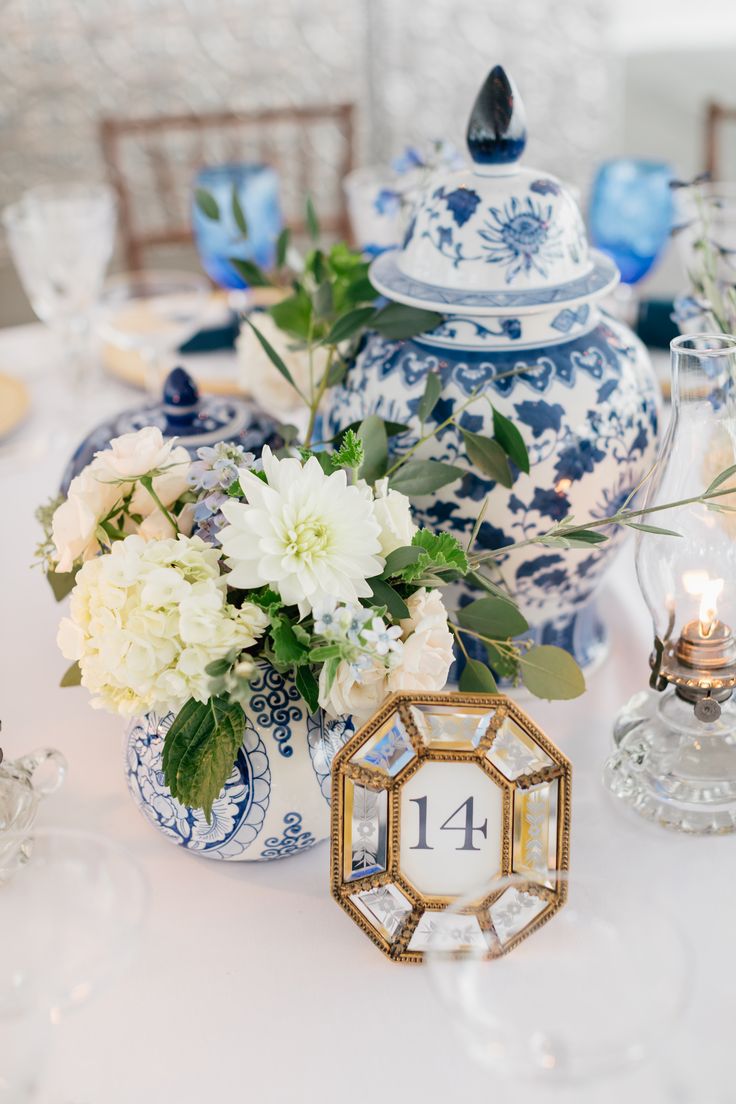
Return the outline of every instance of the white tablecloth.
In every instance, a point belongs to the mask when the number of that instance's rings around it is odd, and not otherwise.
[[[430,989],[423,968],[400,967],[387,961],[329,897],[327,844],[299,856],[270,864],[226,864],[198,859],[161,838],[141,817],[128,796],[121,766],[121,720],[89,709],[84,691],[57,688],[66,664],[54,645],[59,612],[39,571],[29,569],[38,533],[32,512],[55,490],[65,457],[60,450],[0,477],[2,540],[0,546],[0,715],[3,721],[2,742],[10,759],[38,745],[58,746],[68,758],[69,774],[63,789],[44,804],[41,822],[98,830],[127,845],[143,864],[152,888],[151,908],[139,955],[123,978],[59,1026],[43,1099],[50,1104],[197,1104],[207,1100],[276,1104],[394,1101],[524,1101],[528,1094],[497,1085],[465,1057]],[[579,1099],[655,1100],[662,1086],[674,1086],[665,1099],[687,1104],[736,1101],[732,1034],[736,1016],[736,838],[693,839],[671,834],[632,818],[616,807],[599,782],[614,716],[629,695],[646,684],[650,626],[633,574],[629,551],[617,562],[602,598],[612,637],[610,657],[590,678],[588,694],[574,703],[533,703],[527,708],[574,763],[572,862],[598,858],[614,893],[642,887],[659,904],[679,916],[695,952],[693,1001],[684,1025],[659,1061],[631,1077],[585,1092]],[[0,332],[0,370],[34,373],[47,362],[48,340],[40,326]],[[105,383],[104,406],[135,402],[135,394]],[[566,1103],[573,1098],[566,1090],[553,1098]]]

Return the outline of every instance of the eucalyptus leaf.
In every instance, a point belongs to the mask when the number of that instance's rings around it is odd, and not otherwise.
[[[279,234],[276,243],[276,264],[278,268],[282,268],[285,264],[288,250],[290,244],[291,232],[288,227],[284,227]]]
[[[443,462],[427,460],[405,461],[390,477],[390,487],[410,497],[419,496],[433,493],[440,488],[461,478],[465,475],[464,469]]]
[[[378,577],[367,580],[376,604],[386,606],[394,622],[408,618],[410,614],[408,607],[397,591],[384,580]]]
[[[473,659],[468,659],[459,679],[459,688],[461,692],[470,693],[483,693],[494,694],[498,693],[498,687],[491,671],[483,662]]]
[[[276,368],[297,392],[301,394],[288,368],[279,354],[265,337],[252,322],[250,317],[246,315],[244,320],[250,326],[263,349]]]
[[[443,321],[443,316],[435,312],[420,309],[397,303],[390,303],[377,312],[371,327],[384,337],[391,339],[406,339],[434,329]]]
[[[552,700],[568,700],[580,696],[585,690],[585,681],[583,673],[571,655],[561,648],[551,645],[533,646],[521,659],[520,670],[522,681],[529,691],[537,697]]]
[[[272,286],[271,280],[256,263],[248,259],[233,257],[229,257],[228,260],[230,264],[246,283],[253,287],[265,287]]]
[[[493,407],[493,423],[494,437],[511,459],[522,472],[529,473],[530,465],[528,452],[521,434],[515,424]]]
[[[715,490],[719,487],[722,487],[726,480],[733,476],[736,476],[736,464],[734,464],[715,477],[710,487],[705,491],[706,495],[710,495],[711,491]]]
[[[489,596],[477,599],[459,610],[456,616],[460,625],[490,640],[504,640],[518,636],[529,628],[528,623],[519,610],[510,600]]]
[[[280,329],[306,343],[309,338],[312,322],[312,303],[308,295],[303,289],[299,288],[294,294],[268,308],[268,313]]]
[[[486,651],[489,665],[496,674],[500,677],[513,680],[517,677],[519,668],[519,661],[517,657],[491,644],[486,644]]]
[[[248,228],[247,221],[238,196],[237,186],[234,182],[232,186],[231,203],[232,212],[235,223],[243,238],[248,238]]]
[[[673,530],[644,523],[627,522],[627,527],[650,534],[678,537],[683,535]]]
[[[164,777],[173,797],[185,805],[203,810],[206,820],[210,823],[213,803],[220,793],[231,772],[242,741],[245,724],[245,716],[241,706],[223,696],[211,698],[206,704],[189,700],[179,712],[165,738],[162,762]]]
[[[306,223],[308,231],[312,240],[316,242],[319,239],[320,233],[319,223],[314,205],[311,196],[307,196],[305,204]]]
[[[505,451],[497,441],[466,430],[461,430],[469,460],[484,473],[503,486],[509,488],[513,485],[513,478]]]
[[[597,530],[593,530],[581,528],[566,531],[560,535],[560,540],[563,542],[562,547],[585,547],[606,542],[609,539],[607,535]],[[554,533],[549,537],[555,537]]]
[[[60,687],[66,688],[81,685],[81,669],[78,662],[74,662],[66,671],[59,683]]]
[[[350,338],[361,329],[365,328],[375,312],[373,307],[361,307],[350,311],[336,320],[328,334],[323,340],[323,345],[335,345]]]
[[[197,188],[195,191],[195,202],[200,211],[208,218],[212,220],[219,220],[220,216],[219,206],[216,199],[207,189]]]
[[[383,419],[376,415],[369,415],[360,425],[357,432],[364,448],[364,459],[360,471],[361,477],[371,484],[385,474],[388,462],[388,451],[387,436]]]
[[[411,427],[405,424],[388,421],[384,421],[384,427],[389,438],[409,432]],[[351,430],[357,432],[362,422],[355,421],[342,429],[329,441],[339,447],[347,433]]]
[[[442,391],[442,381],[438,372],[433,371],[428,373],[424,392],[418,407],[418,418],[423,425],[431,415],[438,401]]]

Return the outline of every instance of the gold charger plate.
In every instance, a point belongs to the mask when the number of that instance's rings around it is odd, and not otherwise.
[[[23,382],[16,378],[0,373],[0,438],[10,433],[20,425],[27,415],[30,405],[30,396],[27,388]]]

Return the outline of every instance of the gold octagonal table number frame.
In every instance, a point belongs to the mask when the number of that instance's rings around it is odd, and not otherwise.
[[[334,898],[371,940],[394,961],[420,963],[439,925],[441,910],[495,877],[516,876],[513,883],[472,903],[464,926],[464,946],[479,947],[489,958],[505,954],[550,918],[564,902],[566,886],[554,878],[554,871],[569,869],[571,763],[518,706],[506,696],[456,693],[394,694],[336,755],[332,767],[331,887]]]

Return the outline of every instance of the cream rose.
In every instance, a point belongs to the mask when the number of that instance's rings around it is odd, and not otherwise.
[[[373,509],[375,517],[381,528],[379,537],[382,555],[386,557],[397,548],[410,545],[417,528],[412,519],[411,505],[407,496],[388,487],[388,479],[381,479],[375,483]]]
[[[132,491],[129,512],[142,518],[139,530],[147,540],[174,536],[172,526],[146,488],[132,480],[153,471],[161,471],[152,480],[153,490],[164,507],[172,506],[186,490],[190,459],[186,449],[164,439],[159,428],[147,427],[112,440],[108,449],[98,452],[90,463],[71,483],[65,500],[57,509],[52,520],[52,535],[58,572],[70,571],[76,563],[87,561],[100,552],[99,525],[122,499]],[[182,519],[179,531],[190,532],[193,514],[190,510]],[[127,534],[136,530],[135,522],[126,517],[124,530]]]
[[[370,665],[360,669],[345,661],[341,661],[329,692],[327,691],[326,666],[321,669],[319,680],[319,702],[321,707],[333,717],[352,715],[357,724],[364,723],[379,707],[387,695],[387,668],[382,660],[374,659]]]
[[[454,658],[453,647],[453,637],[447,623],[447,613],[439,591],[422,588],[407,599],[410,617],[401,621],[404,638],[404,645],[397,664],[388,674],[387,692],[408,691],[438,691],[444,688]]]
[[[251,326],[246,322],[242,327],[236,344],[240,373],[240,382],[244,389],[267,413],[280,420],[293,419],[304,411],[304,404],[295,390],[275,367],[263,349]],[[297,342],[277,326],[269,314],[259,312],[253,315],[253,323],[282,358],[301,392],[308,396],[310,389],[310,374],[309,357],[306,351],[295,347]],[[314,349],[312,360],[312,369],[314,384],[320,379],[327,366],[328,353],[323,349]]]

